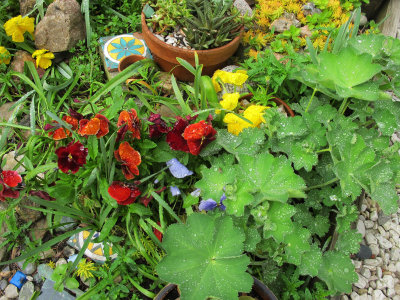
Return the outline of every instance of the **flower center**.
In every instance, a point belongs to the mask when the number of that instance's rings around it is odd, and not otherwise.
[[[73,159],[71,152],[69,155],[68,153],[68,161],[72,161]]]

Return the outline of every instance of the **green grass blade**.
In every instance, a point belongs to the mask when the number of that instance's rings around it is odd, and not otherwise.
[[[178,223],[182,223],[181,219],[177,216],[173,210],[158,194],[153,191],[152,190],[151,194],[162,207],[167,210],[170,215],[177,220]]]

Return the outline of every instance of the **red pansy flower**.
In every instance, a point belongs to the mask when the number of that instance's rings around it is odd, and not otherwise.
[[[115,157],[118,161],[123,163],[122,166],[122,170],[124,175],[127,180],[134,179],[135,175],[139,175],[139,170],[137,166],[141,164],[141,158],[140,153],[130,146],[128,142],[122,142],[119,147],[118,150],[114,151],[114,155]]]
[[[196,155],[200,153],[201,149],[215,139],[216,131],[211,124],[207,124],[204,120],[200,121],[200,122],[187,126],[184,131],[183,137],[187,142],[188,147],[191,154]]]
[[[154,228],[153,227],[153,232],[159,241],[162,242],[163,235],[158,229]],[[159,221],[156,223],[160,226],[161,225]]]
[[[71,108],[69,108],[68,114],[69,112],[70,116],[78,120],[79,121],[85,118],[84,117],[84,116]]]
[[[50,201],[54,201],[57,199],[55,198],[50,196],[47,192],[39,190],[37,191],[32,191],[32,189],[29,193],[29,195],[34,196],[36,196],[45,200]]]
[[[189,122],[181,117],[178,116],[173,128],[166,136],[166,140],[169,145],[171,149],[176,150],[187,152],[189,152],[189,148],[186,141],[183,137],[183,134],[185,129],[189,124]]]
[[[56,121],[52,122],[56,124],[53,126],[50,124],[46,124],[45,129],[45,130],[49,130],[54,128],[58,128],[48,133],[48,136],[53,138],[53,140],[59,140],[64,139],[72,135],[70,131],[61,127],[60,126]],[[77,119],[70,116],[63,116],[62,120],[71,125],[72,126],[72,130],[76,130],[78,127],[78,121]]]
[[[11,189],[11,187],[15,187],[20,183],[22,182],[22,177],[15,171],[3,171],[1,172],[0,181],[0,201],[5,201],[7,197],[8,198],[13,198],[15,199],[19,197],[19,191],[15,191]]]
[[[140,190],[135,185],[123,183],[118,181],[114,181],[108,189],[108,192],[111,197],[116,200],[118,204],[123,205],[127,205],[132,203],[135,202],[136,198],[141,194]]]
[[[140,139],[140,120],[137,115],[137,113],[135,109],[131,109],[130,111],[122,111],[119,116],[117,124],[118,127],[120,127],[125,124],[124,128],[126,126],[128,131],[132,132],[134,138]],[[120,128],[118,132],[123,130],[124,129]],[[122,138],[123,140],[123,135]]]
[[[163,133],[167,133],[170,129],[166,124],[164,120],[163,121],[160,114],[151,114],[149,118],[148,117],[148,121],[152,122],[153,124],[149,126],[149,134],[150,138],[156,138],[160,137]]]
[[[58,166],[61,171],[65,173],[69,171],[74,174],[78,171],[80,167],[86,164],[86,157],[88,153],[88,149],[86,148],[79,142],[70,142],[66,147],[62,147],[58,148],[55,152],[58,157]]]
[[[104,116],[100,114],[96,114],[95,117],[90,120],[84,119],[80,120],[79,123],[80,128],[79,128],[78,132],[81,136],[96,135],[97,139],[105,135],[109,132],[109,120]]]

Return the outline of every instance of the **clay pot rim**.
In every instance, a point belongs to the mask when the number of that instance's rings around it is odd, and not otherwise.
[[[269,99],[273,101],[277,104],[279,104],[283,105],[287,113],[292,117],[296,116],[295,115],[293,111],[287,103],[281,99],[277,97],[276,97]],[[240,100],[244,99],[249,100],[254,96],[253,93],[249,93],[240,97]]]
[[[218,53],[222,50],[220,49],[229,48],[231,44],[233,44],[237,42],[237,40],[240,40],[242,35],[244,31],[244,26],[241,27],[238,35],[228,43],[224,45],[217,48],[208,49],[200,50],[196,50],[186,49],[170,45],[161,40],[156,37],[154,33],[150,31],[147,25],[145,16],[142,10],[141,16],[142,28],[142,33],[144,30],[149,37],[151,39],[155,42],[161,44],[165,47],[171,51],[175,51],[179,49],[178,51],[182,51],[194,55],[195,52],[199,54],[199,55],[203,53],[212,54],[215,52],[216,55]]]
[[[126,56],[119,62],[118,67],[118,72],[122,72],[125,68],[121,70],[121,68],[122,62],[123,62],[133,57],[135,57],[139,59],[136,61],[142,60],[147,58],[141,55],[133,54],[130,55]]]

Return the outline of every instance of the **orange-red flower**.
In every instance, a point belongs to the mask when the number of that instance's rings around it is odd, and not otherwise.
[[[90,120],[84,119],[80,120],[79,123],[79,128],[78,132],[81,136],[96,135],[97,138],[99,138],[106,135],[109,131],[109,120],[104,116],[100,114],[96,114],[95,117]]]
[[[53,131],[48,132],[48,136],[53,138],[53,140],[59,140],[64,139],[71,136],[72,135],[70,131],[59,126],[57,122],[55,121],[52,122],[57,124],[54,126],[49,125],[50,129],[55,127],[60,127]],[[61,119],[72,126],[72,130],[76,130],[78,127],[78,121],[77,119],[66,115]]]
[[[124,183],[118,181],[114,181],[108,189],[108,192],[111,197],[116,200],[118,204],[123,205],[128,205],[134,202],[141,193],[139,189],[135,185]]]
[[[208,124],[203,120],[197,123],[193,124],[186,127],[183,134],[183,138],[187,141],[187,143],[190,153],[194,155],[198,155],[203,147],[204,147],[212,141],[215,140],[216,131],[211,124]]]
[[[126,126],[128,131],[132,132],[134,138],[140,139],[140,120],[137,115],[137,113],[135,109],[131,109],[130,111],[122,111],[119,116],[117,124],[118,127],[121,127],[118,132],[118,133],[123,132],[127,129],[123,128]],[[125,125],[122,127],[120,126]]]
[[[120,162],[122,162],[122,171],[124,175],[127,180],[134,179],[135,175],[139,175],[139,170],[137,166],[140,165],[141,161],[141,157],[140,153],[130,146],[128,142],[122,142],[119,147],[118,150],[114,151],[114,155],[116,159]]]

